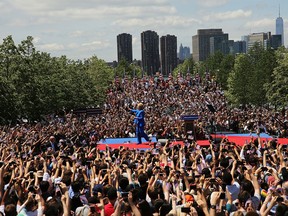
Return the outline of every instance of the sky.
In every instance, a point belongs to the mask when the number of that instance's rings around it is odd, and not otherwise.
[[[275,35],[275,21],[278,16],[279,4],[281,8],[281,15],[284,20],[285,45],[288,46],[288,0],[283,0],[159,0],[0,0],[0,35],[1,41],[11,34],[14,40],[18,44],[29,36],[33,37],[36,50],[46,52],[57,57],[65,55],[70,59],[83,60],[95,56],[108,62],[117,60],[117,34],[128,33],[132,35],[133,47],[133,59],[141,60],[141,32],[148,30],[156,31],[160,37],[169,34],[177,36],[178,48],[182,44],[189,47],[192,52],[192,36],[197,34],[197,29],[214,28],[222,28],[225,33],[229,33],[229,39],[240,40],[243,35],[259,32],[270,32]]]

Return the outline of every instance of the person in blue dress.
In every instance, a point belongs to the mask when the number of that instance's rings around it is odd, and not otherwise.
[[[137,106],[137,109],[132,109],[129,111],[135,114],[134,123],[136,126],[136,130],[137,144],[142,144],[142,139],[141,141],[142,136],[146,141],[149,141],[149,139],[148,135],[144,132],[145,122],[144,118],[145,116],[144,107],[143,103],[139,103]]]

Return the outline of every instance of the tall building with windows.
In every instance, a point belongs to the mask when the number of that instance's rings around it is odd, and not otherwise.
[[[142,62],[142,68],[149,76],[153,75],[157,72],[159,71],[160,67],[159,46],[159,37],[157,33],[154,31],[148,30],[141,33],[141,42]]]
[[[212,55],[216,53],[216,52],[220,52],[224,54],[225,55],[229,54],[230,50],[229,49],[229,45],[228,34],[221,34],[223,35],[218,35],[211,37],[210,38],[210,55]]]
[[[125,59],[128,63],[132,63],[133,58],[132,49],[132,35],[126,33],[122,33],[117,36],[117,46],[118,62],[122,61],[121,60],[121,59]]]
[[[249,52],[248,51],[248,35],[245,35],[241,37],[241,40],[245,42],[245,47],[246,45],[245,50],[246,50],[245,53]]]
[[[242,53],[246,53],[246,41],[234,41],[233,48],[233,53],[236,54]]]
[[[167,36],[162,36],[160,39],[161,60],[161,72],[163,76],[168,76],[177,66],[177,37],[173,35],[165,35]]]
[[[224,34],[222,30],[223,29],[199,29],[196,36],[195,34],[192,38],[193,55],[193,59],[196,61],[203,61],[207,59],[209,55],[215,53],[216,51],[220,51],[224,53],[224,55],[227,51],[228,47],[228,34]]]
[[[281,35],[281,45],[284,46],[284,29],[283,25],[284,26],[282,17],[280,15],[280,5],[279,7],[279,15],[277,19],[276,20],[276,35]]]
[[[184,61],[184,60],[189,58],[191,57],[190,48],[185,46],[183,47],[182,43],[179,48],[179,59],[180,61]]]
[[[249,35],[245,36],[247,45],[247,48],[246,53],[248,53],[251,48],[256,44],[260,45],[261,46],[265,49],[270,48],[277,49],[282,46],[282,36],[277,34],[275,35],[271,35],[271,32],[262,32],[260,33],[253,33]]]
[[[282,36],[277,34],[278,35],[271,35],[271,40],[270,44],[271,48],[276,49],[277,49],[282,46]]]
[[[249,35],[248,34],[248,38],[247,45],[248,49],[247,51],[252,48],[255,44],[257,44],[261,45],[264,49],[268,49],[266,48],[270,47],[271,41],[271,32],[266,32],[268,33],[262,32],[260,33],[253,33]]]

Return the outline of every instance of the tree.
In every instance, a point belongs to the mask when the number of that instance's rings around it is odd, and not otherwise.
[[[21,57],[13,40],[12,36],[9,36],[5,38],[4,37],[3,42],[0,46],[0,82],[1,112],[0,118],[2,119],[1,122],[16,121],[17,117],[21,112],[19,109],[19,95],[16,89],[17,85],[16,84],[21,60]]]
[[[276,51],[276,55],[278,66],[274,68],[272,76],[272,82],[270,83],[266,83],[265,88],[267,91],[267,95],[266,93],[269,102],[273,105],[277,106],[278,108],[282,108],[288,105],[288,87],[287,89],[288,82],[288,50],[284,48],[283,48]]]
[[[216,74],[216,81],[221,85],[222,89],[227,90],[228,79],[229,75],[233,69],[234,68],[235,58],[233,55],[226,55],[222,60],[220,66],[220,67]]]
[[[210,72],[212,76],[216,76],[217,75],[217,71],[219,71],[221,67],[221,62],[222,62],[224,58],[224,54],[222,52],[218,51],[216,52],[214,53],[216,54],[211,55],[205,60],[204,64],[206,68],[207,69],[205,70]]]
[[[95,102],[95,104],[102,104],[106,98],[106,92],[114,77],[114,72],[112,67],[108,66],[104,60],[99,59],[95,56],[93,56],[86,62],[87,66],[87,71],[88,75],[92,81],[93,85],[93,86],[90,87],[94,89],[92,90],[95,91],[95,95],[93,95],[93,98]]]
[[[192,59],[194,58],[187,58],[189,59],[185,59],[183,63],[178,65],[173,71],[172,73],[173,76],[177,76],[179,72],[180,73],[184,75],[189,74],[187,73],[194,74],[195,64],[194,60]]]
[[[250,102],[255,105],[262,105],[267,103],[266,93],[266,89],[264,87],[265,84],[271,82],[271,78],[272,74],[273,71],[276,66],[276,62],[275,51],[271,49],[265,49],[257,43],[250,49],[248,54],[252,62],[251,75],[251,93]]]
[[[250,69],[252,68],[252,64],[251,60],[248,55],[242,54],[241,54],[236,57],[233,71],[229,74],[228,81],[228,90],[226,94],[229,100],[233,104],[237,105],[244,104],[249,104],[250,102],[249,92],[250,90]]]
[[[115,69],[115,75],[122,78],[125,76],[126,78],[141,77],[142,77],[143,73],[140,66],[136,64],[138,63],[135,61],[129,64],[125,59],[121,59],[116,68]]]
[[[6,77],[0,76],[0,102],[1,100],[0,107],[1,112],[0,119],[0,124],[5,124],[10,122],[8,121],[16,121],[18,113],[16,108],[17,98],[14,92],[15,92],[15,90],[13,84],[6,79]]]
[[[216,77],[216,80],[219,85],[225,90],[227,89],[227,82],[229,74],[232,70],[234,66],[235,57],[232,55],[225,55],[221,52],[219,51],[214,54],[209,56],[205,62],[204,61],[205,68],[206,66],[206,71],[209,71],[211,75],[212,76]]]
[[[258,44],[256,44],[250,49],[248,54],[242,54],[236,57],[234,68],[232,73],[228,79],[228,89],[227,93],[228,97],[232,103],[238,104],[251,104],[259,106],[267,103],[266,92],[265,85],[271,82],[271,78],[272,72],[276,65],[276,61],[275,52],[270,49],[265,49]]]
[[[94,106],[101,103],[105,100],[106,90],[113,78],[113,69],[106,64],[103,60],[99,60],[97,57],[93,57],[83,62],[70,60],[66,56],[56,57],[51,57],[49,53],[41,52],[37,51],[33,43],[33,38],[29,36],[18,45],[15,44],[11,36],[8,36],[0,46],[0,96],[1,102],[0,107],[1,111],[0,116],[0,123],[6,123],[10,121],[15,121],[20,118],[27,118],[32,121],[40,119],[42,115],[54,113],[64,109],[68,110],[81,107]]]

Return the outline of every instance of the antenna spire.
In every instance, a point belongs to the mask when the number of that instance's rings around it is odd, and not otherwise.
[[[280,16],[280,3],[279,5],[279,18]]]

